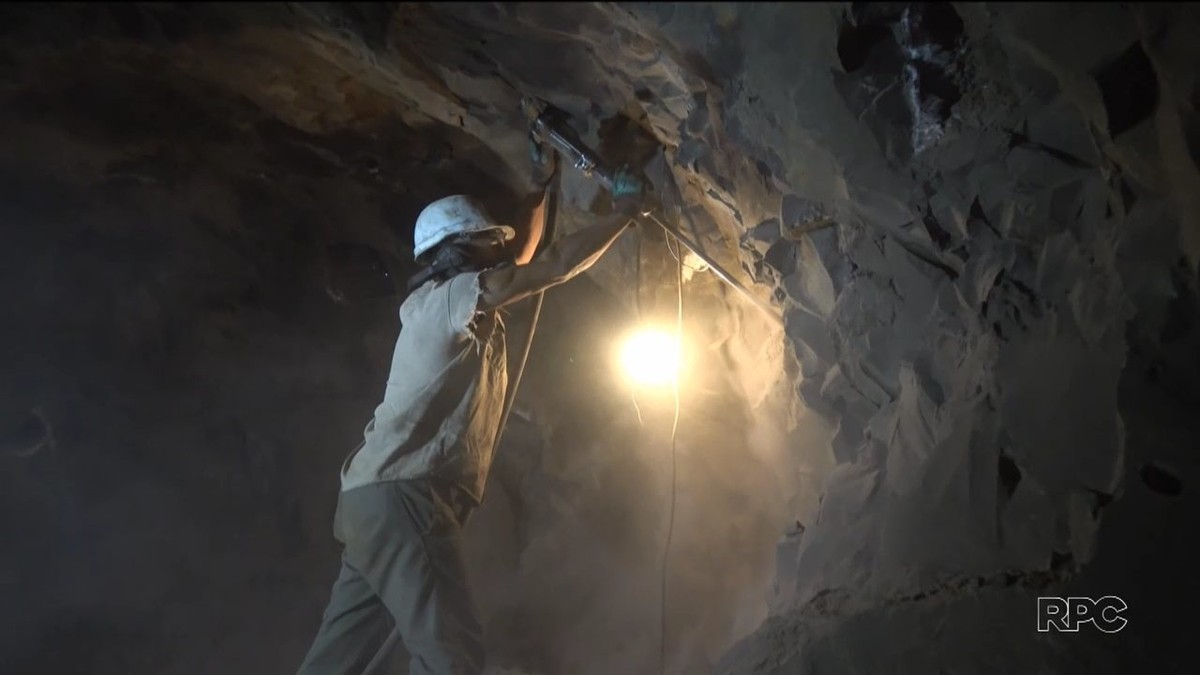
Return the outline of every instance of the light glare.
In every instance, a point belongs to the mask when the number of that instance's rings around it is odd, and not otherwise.
[[[680,355],[676,337],[664,331],[652,329],[645,329],[634,333],[626,340],[621,351],[621,362],[626,375],[636,384],[653,386],[671,383],[678,374],[680,363]]]

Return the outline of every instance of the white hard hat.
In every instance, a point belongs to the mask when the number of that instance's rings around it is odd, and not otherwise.
[[[505,241],[515,238],[515,230],[511,227],[495,224],[482,205],[472,197],[465,195],[454,195],[434,201],[423,209],[415,222],[413,255],[417,258],[449,237],[463,234],[498,231],[502,234]]]

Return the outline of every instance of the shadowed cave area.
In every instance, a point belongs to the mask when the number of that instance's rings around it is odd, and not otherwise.
[[[480,507],[466,530],[468,566],[494,672],[532,675],[1191,672],[1187,624],[1175,615],[1196,600],[1194,533],[1200,390],[1200,81],[1193,5],[947,3],[14,3],[0,6],[0,280],[0,603],[0,672],[111,675],[294,672],[314,638],[341,554],[331,532],[339,469],[380,400],[414,263],[413,222],[426,203],[451,194],[477,195],[499,221],[523,227],[542,194],[519,101],[532,95],[562,109],[576,133],[607,161],[644,170],[668,219],[774,310],[778,323],[689,257],[679,287],[671,241],[649,224],[630,229],[589,273],[547,292],[526,370]],[[633,387],[615,366],[621,339],[641,324],[675,329],[680,294],[685,355],[675,439],[671,396]],[[1038,596],[1119,597],[1127,607],[1121,630],[1038,631]],[[597,183],[564,164],[557,220],[560,237],[588,226],[611,207]],[[511,374],[530,329],[530,302],[505,310]],[[402,648],[380,672],[408,672]]]

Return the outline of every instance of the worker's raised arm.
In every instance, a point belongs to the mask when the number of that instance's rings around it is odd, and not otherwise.
[[[516,250],[513,257],[516,265],[526,265],[532,261],[544,235],[545,212],[549,201],[549,192],[544,192],[542,198],[532,210],[527,227],[518,230],[518,240]]]
[[[478,308],[482,311],[494,310],[569,280],[592,266],[616,240],[633,218],[634,209],[630,207],[604,217],[598,222],[552,243],[528,264],[488,270],[480,275],[481,296]]]

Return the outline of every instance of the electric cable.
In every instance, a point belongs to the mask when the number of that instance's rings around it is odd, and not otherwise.
[[[679,388],[680,370],[677,366],[673,381],[674,411],[671,436],[671,464],[670,499],[667,534],[664,548],[661,579],[660,646],[660,675],[665,675],[667,622],[667,578],[669,554],[673,536],[677,495],[677,437],[680,412],[680,395]],[[683,297],[683,264],[682,255],[675,255],[670,246],[670,236],[667,240],[668,249],[676,259],[677,307],[676,356],[682,363]]]
[[[635,281],[633,289],[633,299],[636,319],[640,323],[643,318],[641,306],[642,272],[642,257],[644,237],[638,235],[637,240],[635,258]],[[642,417],[640,407],[637,401],[637,391],[636,387],[631,387],[631,398],[638,420],[639,426],[645,426]]]

